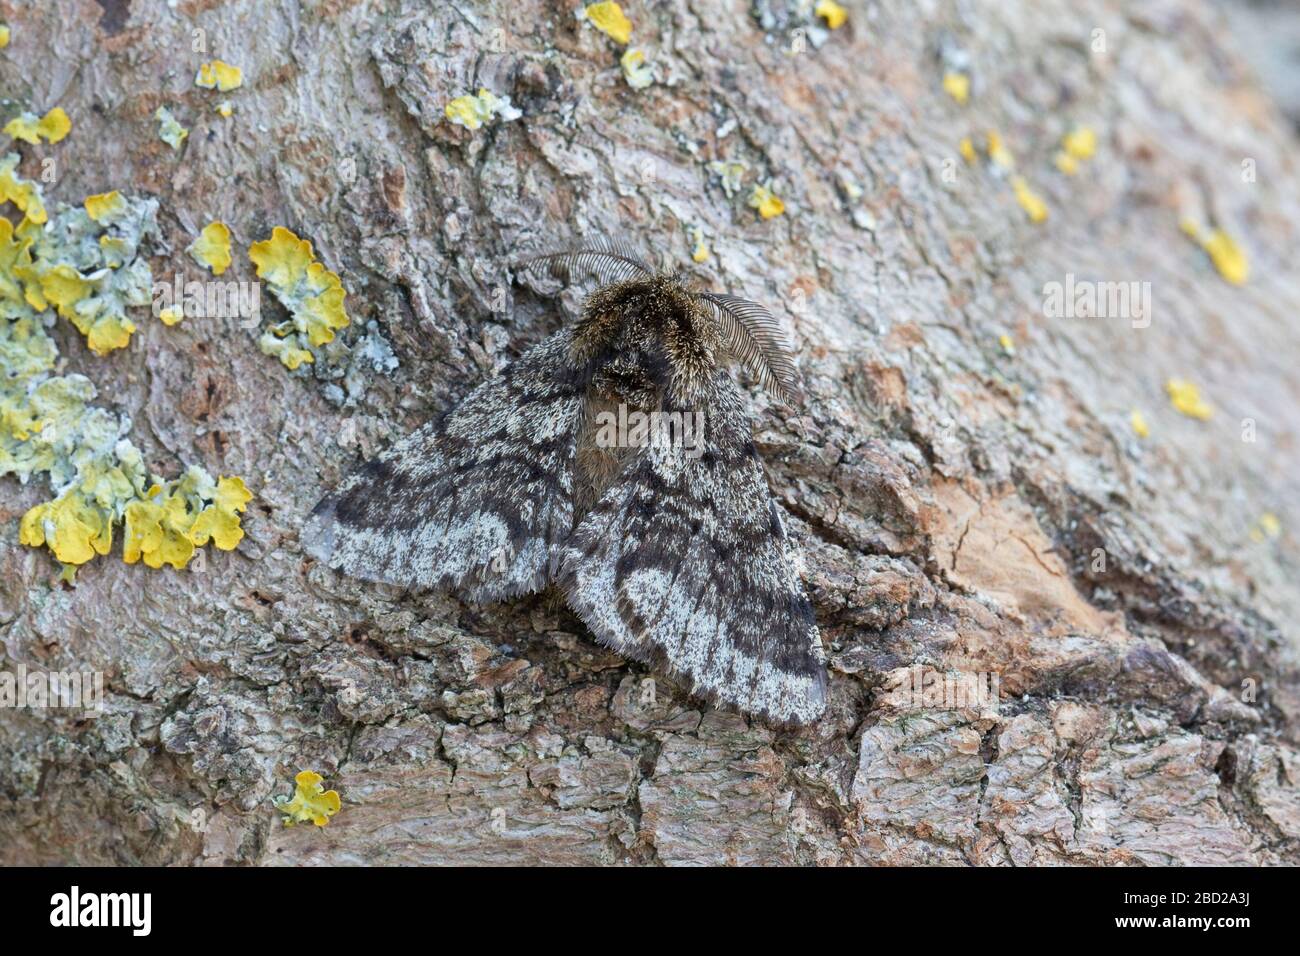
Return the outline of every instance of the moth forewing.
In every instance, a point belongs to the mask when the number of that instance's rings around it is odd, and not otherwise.
[[[539,258],[531,263],[567,278],[586,271],[605,283],[586,298],[580,322],[544,341],[469,395],[439,422],[423,427],[374,459],[319,504],[301,534],[305,550],[332,567],[369,580],[451,590],[472,601],[501,600],[555,583],[597,638],[622,653],[684,679],[696,694],[781,724],[806,724],[825,710],[826,672],[813,612],[787,554],[787,538],[753,442],[742,394],[719,364],[724,353],[732,355],[778,397],[789,402],[799,389],[791,350],[772,314],[744,298],[691,290],[680,276],[654,274],[633,254],[606,242]],[[619,427],[604,432],[611,413]]]

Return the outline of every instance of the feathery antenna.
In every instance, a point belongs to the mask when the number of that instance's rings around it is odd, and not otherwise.
[[[774,316],[762,305],[736,296],[711,292],[699,292],[696,297],[706,305],[717,322],[722,336],[724,348],[758,379],[760,386],[785,404],[791,405],[802,392],[798,371],[793,361],[793,349]]]
[[[653,275],[653,270],[636,255],[629,247],[608,238],[600,238],[576,249],[533,257],[520,263],[520,268],[527,272],[542,267],[553,277],[568,281],[586,275],[596,278],[600,283],[605,284]]]

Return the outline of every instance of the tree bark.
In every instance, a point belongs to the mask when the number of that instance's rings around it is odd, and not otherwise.
[[[24,109],[66,108],[74,130],[60,145],[23,148],[25,170],[56,157],[50,205],[113,189],[160,198],[164,241],[152,259],[154,277],[207,277],[183,251],[202,224],[221,218],[235,233],[234,279],[254,279],[246,248],[282,224],[308,239],[349,291],[350,327],[335,358],[290,374],[236,319],[190,319],[170,328],[143,314],[131,349],[96,358],[63,319],[55,332],[66,367],[94,380],[101,404],[127,414],[152,471],[242,475],[254,493],[237,551],[210,555],[201,574],[96,558],[67,586],[48,552],[18,544],[18,518],[50,489],[0,480],[0,641],[4,668],[104,671],[106,711],[98,717],[0,710],[0,862],[206,864],[482,863],[1157,864],[1300,863],[1297,497],[1300,487],[1297,143],[1202,1],[1157,2],[847,3],[849,23],[823,35],[796,3],[631,0],[623,5],[657,78],[634,91],[619,70],[620,46],[573,15],[576,2],[240,1],[49,0],[38,5],[0,4],[14,39],[0,57],[0,82]],[[484,607],[347,580],[304,557],[296,533],[311,505],[364,457],[448,407],[574,315],[581,296],[514,280],[512,262],[606,233],[706,283],[768,304],[793,330],[808,396],[792,411],[752,390],[756,439],[800,557],[829,658],[831,705],[824,721],[787,732],[700,704],[681,687],[602,648],[553,594]],[[1046,315],[1044,285],[1076,280],[1150,282],[1151,322]],[[272,803],[304,768],[318,771],[343,803],[327,827],[283,827]],[[1224,228],[1249,252],[1251,279],[1233,287],[1178,227],[1188,217]],[[996,675],[999,699],[986,705],[904,699],[914,674]],[[981,148],[996,129],[1049,216],[1032,223],[994,163],[962,161],[960,139]],[[485,87],[524,111],[471,132],[445,120],[446,102]],[[198,63],[217,56],[245,71],[228,120],[192,82]],[[1100,146],[1072,177],[1052,165],[1063,134],[1086,123]],[[1192,379],[1216,411],[1206,422],[1179,415],[1164,395],[1167,378]],[[388,340],[401,364],[387,371],[351,361],[364,334]],[[192,131],[179,154],[157,139],[156,107],[166,104]],[[765,221],[744,200],[769,179],[786,212]],[[745,161],[742,192],[729,197],[708,162]],[[942,75],[958,66],[973,79],[966,106],[942,92]],[[692,265],[692,228],[701,228],[712,256]],[[1279,516],[1281,533],[1250,534],[1265,512]],[[1130,427],[1134,408],[1150,423],[1146,439]]]

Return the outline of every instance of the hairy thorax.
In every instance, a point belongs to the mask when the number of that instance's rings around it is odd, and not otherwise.
[[[644,414],[694,405],[701,387],[716,367],[717,334],[711,322],[676,277],[658,276],[615,284],[590,297],[575,336],[575,361],[588,363],[589,382],[577,439],[574,512],[575,528],[615,480],[637,448],[599,440],[602,417],[624,418],[633,413]]]

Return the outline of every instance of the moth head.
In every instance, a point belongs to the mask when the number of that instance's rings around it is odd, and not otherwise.
[[[604,285],[587,297],[574,337],[577,347],[595,353],[605,348],[635,359],[670,392],[673,401],[690,402],[711,382],[724,355],[716,326],[702,306],[683,275],[660,273]]]
[[[611,346],[616,338],[629,332],[659,337],[683,391],[689,392],[711,374],[721,355],[729,355],[747,369],[768,393],[790,406],[802,395],[799,373],[793,361],[793,348],[775,317],[763,305],[737,296],[700,290],[686,274],[657,272],[626,247],[607,239],[578,249],[536,257],[523,263],[524,270],[540,269],[569,282],[581,276],[595,277],[602,285],[587,298],[575,339],[584,360]]]

